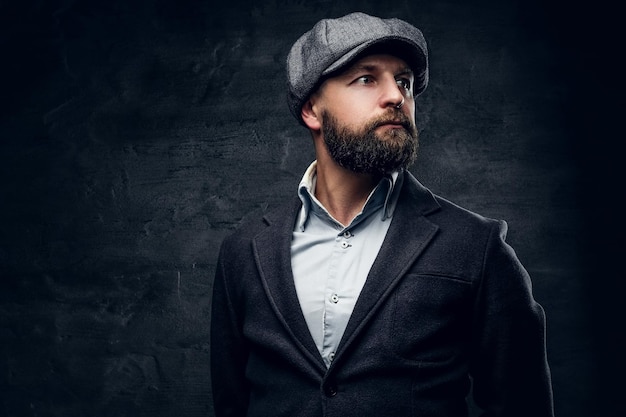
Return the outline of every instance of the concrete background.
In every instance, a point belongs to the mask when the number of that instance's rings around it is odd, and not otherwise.
[[[423,30],[431,52],[431,84],[416,104],[421,132],[421,153],[412,171],[435,192],[480,213],[509,221],[509,240],[533,277],[535,294],[548,314],[548,347],[553,373],[557,415],[568,417],[623,416],[624,328],[620,321],[624,303],[624,227],[619,217],[624,190],[620,149],[623,102],[617,16],[598,2],[575,5],[558,1],[344,1],[292,1],[110,0],[0,1],[1,88],[0,133],[0,416],[212,416],[208,357],[210,293],[219,242],[251,211],[276,204],[291,195],[314,153],[307,132],[292,119],[285,104],[283,64],[291,43],[318,20],[358,10],[386,17],[403,17]]]

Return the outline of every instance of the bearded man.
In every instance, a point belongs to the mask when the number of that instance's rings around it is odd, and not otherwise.
[[[298,189],[298,197],[260,219],[244,224],[223,242],[217,266],[212,306],[211,357],[215,416],[304,417],[398,416],[467,417],[469,394],[486,417],[553,417],[551,384],[545,346],[545,316],[542,308],[532,297],[530,278],[505,239],[507,223],[475,214],[431,193],[408,172],[418,150],[418,135],[415,125],[415,99],[428,84],[428,55],[423,33],[405,21],[354,13],[340,18],[322,20],[295,42],[287,58],[288,104],[297,120],[311,132],[317,158],[306,171]]]

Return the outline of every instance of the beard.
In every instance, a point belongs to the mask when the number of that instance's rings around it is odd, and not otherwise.
[[[373,120],[366,124],[359,132],[342,125],[325,110],[322,114],[324,141],[331,157],[337,164],[353,172],[374,175],[385,175],[400,169],[406,169],[415,161],[419,145],[418,132],[415,126],[405,114],[400,110],[393,109],[388,113]],[[391,129],[379,134],[375,129],[393,120],[399,120],[404,129]]]

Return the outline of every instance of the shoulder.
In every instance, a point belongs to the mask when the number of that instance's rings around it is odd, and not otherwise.
[[[301,205],[299,198],[294,198],[276,206],[255,210],[248,213],[244,217],[238,224],[224,239],[222,243],[222,251],[239,248],[243,245],[249,244],[255,237],[271,228],[278,230],[290,231],[293,227],[297,213]]]
[[[435,198],[441,206],[441,211],[435,215],[437,219],[445,224],[456,225],[463,225],[467,227],[474,227],[482,229],[486,228],[490,229],[494,227],[498,228],[502,227],[506,228],[506,224],[505,220],[488,217],[459,205],[447,199],[435,194]]]
[[[410,186],[423,187],[417,194],[423,197],[428,194],[431,202],[426,204],[432,208],[424,213],[423,203],[416,201],[405,200],[402,218],[399,219],[401,224],[408,222],[427,222],[430,227],[435,227],[436,231],[429,243],[428,250],[424,255],[420,267],[422,271],[434,271],[441,275],[458,277],[472,281],[482,279],[487,268],[497,271],[503,271],[511,269],[520,270],[519,263],[512,248],[506,243],[507,223],[503,220],[487,217],[463,207],[447,199],[432,193],[418,183]],[[415,216],[415,212],[423,212],[422,215]]]
[[[411,174],[407,172],[404,183],[402,204],[409,207],[410,213],[423,215],[430,221],[435,224],[442,230],[452,230],[459,234],[491,233],[494,229],[506,233],[507,226],[506,222],[500,219],[490,218],[461,206],[447,199],[436,194],[423,185]]]

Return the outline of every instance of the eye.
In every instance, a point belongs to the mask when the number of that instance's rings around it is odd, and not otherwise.
[[[409,92],[413,91],[412,90],[411,80],[407,78],[398,78],[396,81],[397,85],[401,88]]]
[[[355,82],[356,83],[364,85],[371,84],[373,81],[373,77],[368,75],[363,75],[365,76],[361,76],[356,79]]]

